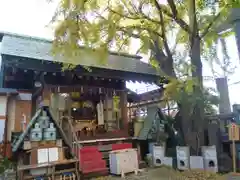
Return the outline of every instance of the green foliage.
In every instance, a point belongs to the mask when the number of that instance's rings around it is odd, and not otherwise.
[[[202,49],[202,53],[208,50],[212,45],[219,38],[218,27],[228,20],[229,14],[232,7],[239,7],[240,2],[232,0],[219,0],[218,4],[214,1],[194,0],[195,4],[191,4],[189,0],[185,1],[174,1],[168,0],[167,3],[160,3],[154,0],[143,0],[136,2],[129,0],[61,0],[58,10],[53,19],[57,24],[53,46],[53,54],[58,58],[63,58],[67,64],[81,64],[82,58],[79,57],[91,56],[97,63],[106,63],[108,55],[108,51],[113,49],[118,52],[129,52],[133,47],[140,46],[136,53],[147,54],[152,51],[151,61],[166,76],[174,76],[170,72],[165,70],[166,66],[174,66],[168,68],[175,70],[174,63],[167,63],[166,59],[171,60],[171,56],[176,53],[177,46],[191,46],[191,37],[193,33],[199,35],[201,39]],[[187,20],[197,15],[196,29],[192,29],[193,25]],[[132,39],[139,39],[138,44],[132,45]],[[65,65],[64,68],[74,68],[74,66]],[[173,36],[169,36],[173,31]],[[172,41],[174,45],[169,45]],[[195,8],[195,12],[191,10]]]
[[[0,160],[0,174],[4,173],[5,171],[6,170],[13,167],[11,166],[13,165],[11,161],[9,161],[6,157]]]
[[[197,81],[192,79],[188,79],[184,81],[173,79],[167,86],[165,91],[164,92],[164,97],[163,97],[166,101],[170,101],[173,100],[178,103],[181,103],[183,106],[188,107],[189,113],[190,115],[193,111],[194,105],[196,104],[199,99],[203,100],[204,106],[204,110],[206,114],[215,114],[217,113],[216,108],[217,107],[219,103],[219,99],[217,95],[213,95],[216,94],[215,90],[210,88],[204,88],[203,90],[203,94],[201,95],[193,91],[193,87],[197,85]]]
[[[201,55],[207,54],[216,55],[214,46],[219,38],[229,36],[229,33],[219,33],[219,29],[222,25],[230,22],[230,18],[232,8],[240,7],[240,0],[222,0],[216,1],[194,0],[166,0],[167,3],[159,3],[162,1],[152,0],[141,0],[137,1],[127,0],[61,0],[60,4],[53,21],[57,22],[53,47],[53,52],[57,58],[63,58],[67,64],[84,64],[84,59],[90,59],[98,63],[106,63],[108,56],[108,52],[113,49],[118,52],[129,52],[136,48],[136,53],[150,55],[150,62],[163,75],[170,79],[170,83],[166,88],[164,98],[174,100],[180,103],[192,112],[196,104],[202,104],[209,101],[204,99],[204,93],[202,71],[202,60],[209,59],[209,55],[202,59]],[[183,51],[185,53],[178,53]]]

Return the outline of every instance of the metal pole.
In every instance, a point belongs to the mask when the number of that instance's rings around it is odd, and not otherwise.
[[[239,58],[240,60],[240,8],[233,8],[232,13],[232,21],[234,25],[234,28],[236,41],[238,52]]]
[[[233,154],[233,172],[236,173],[236,149],[235,140],[233,140],[232,142],[232,146],[233,150],[232,148]]]
[[[236,41],[238,52],[239,60],[240,58],[240,20],[237,20],[235,23],[234,28]]]

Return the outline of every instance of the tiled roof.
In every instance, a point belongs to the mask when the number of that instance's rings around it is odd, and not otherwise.
[[[51,45],[52,45],[50,40],[42,39],[33,37],[18,35],[17,34],[3,33],[1,49],[1,54],[8,55],[23,57],[39,60],[54,61],[59,62],[63,62],[86,66],[106,69],[123,71],[130,72],[145,74],[156,75],[158,74],[155,68],[150,65],[140,61],[141,57],[137,56],[128,55],[124,54],[110,53],[106,64],[102,64],[94,58],[92,58],[88,55],[89,56],[84,56],[79,57],[79,61],[75,60],[71,62],[71,60],[65,61],[61,58],[57,59],[51,55]]]

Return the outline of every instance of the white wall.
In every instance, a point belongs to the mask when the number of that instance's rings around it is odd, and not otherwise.
[[[3,140],[4,136],[3,138],[4,133],[6,118],[5,119],[6,115],[7,97],[5,96],[0,96],[0,117],[1,115],[0,122],[0,142],[3,141]]]
[[[6,116],[6,112],[7,98],[6,96],[0,96],[0,116]]]
[[[8,126],[8,132],[7,137],[8,141],[11,141],[11,134],[14,129],[15,123],[15,119],[16,105],[16,101],[15,97],[13,97],[9,99],[8,102],[8,116],[7,114],[8,118],[8,123],[7,128]]]

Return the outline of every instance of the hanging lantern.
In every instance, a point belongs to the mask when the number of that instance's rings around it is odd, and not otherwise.
[[[115,95],[113,97],[113,107],[115,112],[118,112],[119,110],[120,97]]]
[[[79,107],[80,109],[80,103],[78,102],[73,102],[71,107],[74,108],[78,109]]]
[[[80,92],[71,92],[71,97],[75,98],[79,98],[80,96]]]
[[[91,101],[87,101],[83,102],[83,108],[93,108],[93,105]]]

